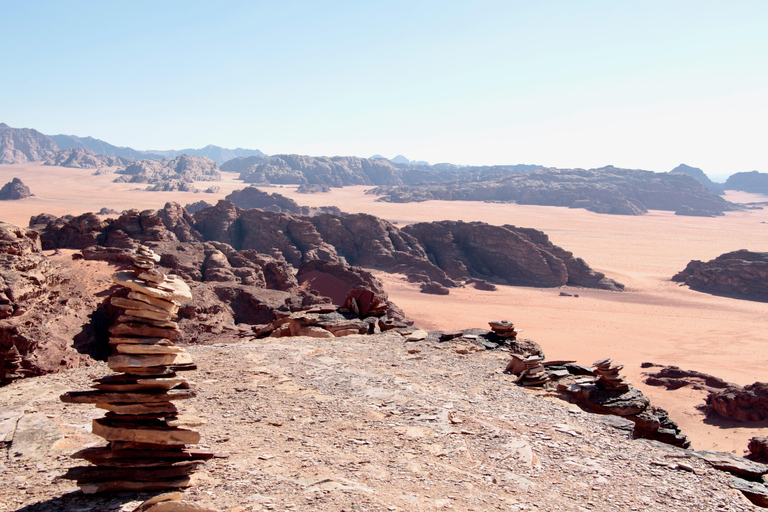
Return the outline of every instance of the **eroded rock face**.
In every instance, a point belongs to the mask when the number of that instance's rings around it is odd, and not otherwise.
[[[424,247],[430,261],[434,261],[450,278],[458,280],[481,279],[518,285],[549,286],[575,285],[617,290],[623,289],[623,285],[607,278],[602,274],[592,271],[585,262],[551,243],[546,235],[536,230],[507,226],[494,226],[479,222],[441,221],[429,223],[420,223],[407,226],[401,231],[412,236]]]
[[[756,383],[742,387],[733,385],[725,389],[711,392],[707,398],[707,409],[725,418],[742,422],[768,420],[768,383]]]
[[[23,199],[33,195],[28,187],[18,178],[14,178],[11,182],[5,184],[0,191],[0,200],[14,200]]]
[[[231,201],[237,208],[247,209],[256,208],[280,212],[285,212],[297,214],[301,214],[303,209],[293,200],[277,193],[270,194],[262,191],[254,187],[247,187],[243,189],[234,191],[224,199]]]
[[[21,355],[23,368],[35,375],[81,364],[88,359],[82,352],[93,353],[94,347],[89,344],[99,317],[98,306],[99,302],[86,292],[84,286],[74,277],[64,280],[59,270],[42,252],[38,234],[6,223],[0,223],[0,350],[5,351],[15,346]]]
[[[691,261],[684,270],[672,277],[673,281],[682,282],[695,290],[714,294],[761,301],[768,301],[768,253],[741,250],[723,254],[714,259],[707,262],[696,260]]]

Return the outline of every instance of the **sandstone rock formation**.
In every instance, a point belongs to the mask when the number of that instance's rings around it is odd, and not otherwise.
[[[706,402],[708,411],[713,412],[725,418],[742,422],[768,420],[768,383],[756,382],[743,387],[731,384],[727,389],[711,391]]]
[[[277,193],[270,194],[262,191],[254,187],[247,187],[243,189],[234,191],[224,198],[230,201],[239,208],[246,209],[259,208],[259,209],[298,214],[302,214],[302,208],[293,200]]]
[[[524,173],[489,176],[483,179],[393,187],[385,186],[372,189],[368,193],[380,195],[380,201],[401,202],[436,200],[501,201],[529,204],[587,208],[600,213],[608,213],[637,215],[648,209],[676,211],[682,206],[718,212],[734,210],[739,207],[711,193],[692,177],[677,173],[666,173],[605,167],[597,169],[545,169]]]
[[[21,360],[17,362],[23,370],[36,375],[82,364],[89,359],[87,354],[98,355],[93,342],[104,312],[99,309],[100,300],[83,291],[85,287],[74,275],[65,280],[61,273],[42,252],[38,233],[5,223],[0,223],[0,352],[18,351]]]
[[[725,184],[713,182],[701,169],[684,164],[680,164],[669,172],[674,173],[680,173],[689,175],[704,185],[710,193],[717,195],[723,195],[725,192]]]
[[[18,178],[14,178],[11,182],[5,184],[0,190],[0,200],[15,200],[27,198],[33,195],[28,187]]]
[[[70,148],[58,152],[44,161],[44,165],[88,169],[98,169],[106,167],[126,167],[134,161],[128,158],[99,155],[89,150],[81,148]]]
[[[696,260],[691,261],[684,270],[672,277],[673,281],[682,282],[695,290],[715,294],[760,301],[768,301],[768,253],[762,252],[754,252],[743,249],[723,254],[714,259],[707,262]]]
[[[214,161],[204,157],[194,157],[186,155],[181,155],[172,160],[168,159],[156,160],[139,160],[119,171],[123,176],[115,179],[116,182],[141,183],[147,183],[159,190],[191,190],[191,181],[219,181],[221,177],[218,166]]]
[[[247,183],[300,184],[316,184],[337,187],[353,185],[373,185],[396,184],[401,182],[396,167],[390,162],[386,160],[374,160],[355,157],[313,157],[298,155],[273,155],[266,161],[245,167],[240,172],[240,178]],[[226,169],[236,168],[233,164]]]
[[[458,280],[474,278],[515,285],[552,286],[573,285],[614,290],[624,289],[622,285],[589,268],[584,261],[551,243],[546,235],[536,230],[507,225],[495,226],[478,222],[467,223],[459,221],[440,221],[429,223],[419,223],[404,227],[401,231],[417,240],[424,248],[426,255],[451,279]]]
[[[749,172],[741,172],[733,174],[727,179],[724,187],[727,190],[735,190],[763,194],[768,194],[768,173],[763,173],[756,171]]]
[[[0,123],[0,164],[11,164],[42,160],[53,157],[59,149],[55,143],[49,138],[43,134],[33,129],[23,128],[19,129],[10,127],[4,123]]]

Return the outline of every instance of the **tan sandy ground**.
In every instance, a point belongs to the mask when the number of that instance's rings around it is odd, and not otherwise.
[[[484,327],[489,320],[508,319],[524,330],[524,335],[541,343],[549,359],[573,358],[586,365],[601,357],[611,357],[625,365],[625,373],[656,404],[666,408],[698,449],[718,449],[742,453],[750,436],[768,434],[768,424],[753,425],[749,428],[707,423],[695,406],[703,403],[703,394],[687,389],[671,391],[644,385],[640,365],[644,361],[702,371],[742,385],[768,379],[768,333],[765,329],[768,304],[713,296],[689,290],[669,280],[692,259],[708,260],[728,251],[744,248],[756,251],[768,251],[768,210],[733,212],[717,218],[678,217],[670,212],[655,211],[640,217],[611,216],[563,208],[468,202],[434,202],[402,204],[375,203],[375,197],[363,195],[367,187],[349,187],[324,194],[306,195],[295,193],[295,186],[264,189],[283,194],[306,206],[336,205],[346,212],[366,212],[403,225],[407,223],[447,219],[507,224],[540,229],[549,235],[552,241],[586,260],[593,267],[627,285],[627,292],[619,293],[580,289],[567,290],[580,297],[559,297],[559,289],[501,287],[495,292],[484,292],[471,288],[452,290],[449,296],[425,295],[398,277],[379,273],[393,299],[420,327],[445,330],[469,327]],[[120,211],[127,208],[160,208],[169,200],[183,205],[203,199],[212,204],[233,190],[245,186],[232,174],[226,175],[219,194],[131,191],[144,185],[110,183],[114,176],[91,176],[92,171],[22,164],[0,166],[0,184],[19,176],[36,197],[0,204],[0,219],[25,226],[30,216],[45,212],[59,215],[98,210],[105,206]],[[768,197],[732,192],[727,198],[736,201],[766,201]]]

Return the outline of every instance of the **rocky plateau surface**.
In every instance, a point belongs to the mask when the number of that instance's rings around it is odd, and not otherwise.
[[[543,169],[525,173],[491,176],[481,180],[461,180],[449,183],[403,186],[381,186],[367,192],[380,196],[379,201],[406,202],[431,200],[500,201],[528,204],[582,208],[599,213],[630,215],[640,215],[651,209],[675,211],[684,206],[695,209],[716,212],[731,211],[739,207],[711,193],[697,180],[685,174],[677,173],[656,173],[648,171],[604,167],[599,169]]]
[[[689,262],[685,269],[673,276],[671,280],[683,283],[695,290],[708,293],[759,301],[768,301],[768,253],[762,252],[754,252],[742,249],[720,255],[714,259],[706,262],[695,260]]]
[[[409,511],[455,510],[476,511],[498,510],[623,511],[716,510],[746,512],[756,509],[734,486],[759,489],[753,475],[737,478],[715,468],[726,467],[760,477],[764,468],[729,454],[693,452],[646,440],[633,440],[625,422],[616,417],[588,414],[580,408],[513,385],[514,377],[501,371],[509,356],[501,351],[478,351],[466,340],[406,342],[397,332],[370,336],[354,335],[329,339],[302,337],[266,338],[247,341],[223,334],[216,344],[187,347],[198,369],[187,373],[197,396],[179,403],[183,411],[209,420],[195,429],[203,436],[198,447],[218,453],[200,471],[192,488],[184,492],[184,501],[212,510],[234,509],[249,512],[272,510]],[[72,482],[59,478],[77,462],[68,457],[80,448],[103,445],[103,440],[90,432],[92,420],[102,414],[92,407],[60,403],[59,394],[72,389],[82,389],[109,372],[104,363],[17,382],[0,389],[5,452],[0,459],[0,502],[18,512],[132,511],[152,493],[80,494]]]

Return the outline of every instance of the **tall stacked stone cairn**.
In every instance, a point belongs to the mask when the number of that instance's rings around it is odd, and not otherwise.
[[[67,403],[89,403],[107,411],[104,417],[93,420],[92,432],[109,442],[106,446],[85,449],[73,454],[71,458],[84,459],[94,465],[72,468],[63,477],[75,481],[85,494],[110,491],[137,491],[184,488],[191,485],[190,475],[204,461],[214,456],[211,452],[189,450],[185,446],[199,443],[199,432],[187,428],[201,425],[203,420],[180,414],[173,401],[192,398],[196,395],[188,381],[176,373],[196,368],[185,349],[174,344],[179,335],[178,325],[173,320],[179,310],[179,302],[192,300],[190,287],[175,276],[165,274],[154,268],[160,257],[143,245],[135,252],[134,269],[116,272],[113,281],[129,290],[127,297],[112,296],[111,304],[124,310],[110,330],[113,353],[108,359],[108,366],[115,374],[94,380],[94,390],[64,393],[60,399]]]
[[[615,365],[612,359],[606,358],[597,361],[593,363],[594,373],[598,376],[597,383],[605,389],[610,390],[624,391],[629,390],[631,386],[631,382],[627,380],[624,376],[618,373],[624,368],[624,365]]]
[[[501,320],[499,321],[495,321],[489,322],[489,325],[496,336],[500,338],[505,339],[515,340],[517,336],[518,332],[521,332],[521,330],[515,328],[514,324],[507,320]]]
[[[2,363],[2,368],[0,368],[0,385],[9,383],[16,379],[22,378],[30,372],[22,368],[22,358],[18,350],[15,345],[12,345],[10,349],[6,351],[0,356],[0,360]]]

